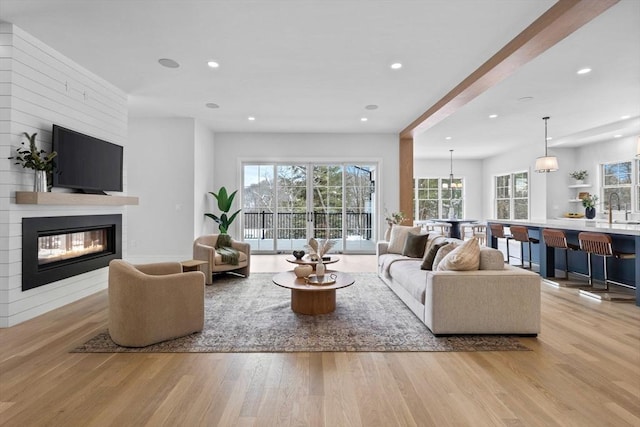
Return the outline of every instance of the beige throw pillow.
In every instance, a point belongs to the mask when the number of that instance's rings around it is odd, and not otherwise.
[[[437,270],[437,267],[442,260],[451,252],[457,247],[457,243],[450,242],[439,248],[437,252],[434,260],[432,265],[432,269],[433,271]]]
[[[393,224],[391,231],[391,234],[387,252],[397,254],[402,254],[408,233],[419,234],[421,227],[416,227],[397,225]]]
[[[477,238],[473,238],[465,242],[446,255],[437,265],[435,269],[439,271],[459,271],[478,270],[480,261],[480,247]]]

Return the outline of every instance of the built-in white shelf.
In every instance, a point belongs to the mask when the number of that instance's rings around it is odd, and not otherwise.
[[[593,186],[590,184],[572,184],[574,185],[569,185],[568,188],[587,188]]]
[[[138,197],[130,196],[119,196],[70,193],[44,192],[28,192],[16,191],[16,204],[47,205],[138,205],[139,201]]]

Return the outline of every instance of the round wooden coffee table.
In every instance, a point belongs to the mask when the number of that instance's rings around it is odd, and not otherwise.
[[[326,275],[332,274],[336,275],[335,283],[324,285],[313,285],[307,284],[304,278],[297,278],[293,270],[276,274],[273,278],[273,282],[277,285],[286,288],[291,289],[291,310],[297,313],[311,315],[325,314],[333,312],[336,306],[336,289],[347,287],[353,284],[355,280],[349,274],[333,271],[327,271]]]

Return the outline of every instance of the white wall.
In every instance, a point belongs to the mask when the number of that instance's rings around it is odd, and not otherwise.
[[[107,284],[107,268],[100,269],[22,292],[21,260],[22,256],[22,218],[31,217],[106,214],[123,214],[123,240],[127,234],[127,219],[125,207],[15,205],[15,191],[33,191],[33,171],[22,168],[6,158],[13,155],[23,139],[22,132],[37,133],[37,146],[49,152],[51,148],[51,132],[53,123],[102,139],[125,146],[125,194],[127,181],[126,168],[130,158],[126,146],[127,124],[127,98],[123,92],[67,58],[19,28],[7,23],[0,23],[0,186],[0,289],[0,327],[12,326],[106,288]],[[127,252],[123,246],[123,256]]]
[[[140,197],[140,205],[129,209],[128,261],[137,263],[167,261],[179,261],[191,258],[195,226],[195,213],[196,203],[194,199],[196,160],[196,154],[206,154],[204,150],[206,135],[199,127],[198,147],[196,151],[196,124],[193,118],[131,118],[129,122],[129,138],[128,153],[137,161],[129,169],[129,192]],[[202,179],[198,179],[198,186],[202,186]],[[198,162],[206,163],[206,159],[199,159]]]
[[[398,192],[399,178],[399,149],[398,136],[391,134],[306,134],[259,133],[217,133],[215,142],[214,181],[216,190],[223,185],[229,190],[240,189],[242,184],[241,165],[242,161],[279,162],[287,161],[296,162],[314,161],[319,162],[341,162],[345,161],[366,162],[378,162],[380,169],[377,181],[377,196],[380,200],[378,208],[382,215],[385,207],[390,211],[399,211],[399,196]],[[378,223],[378,232],[385,230],[384,215],[380,216]],[[237,220],[232,226],[231,234],[239,234]],[[239,209],[242,203],[238,199],[237,205]]]
[[[214,160],[215,136],[213,132],[209,129],[196,122],[195,134],[194,161],[194,183],[193,187],[194,209],[194,236],[198,236],[212,233],[217,230],[214,221],[204,216],[204,212],[210,212],[210,202],[214,198],[208,192],[213,191],[217,191],[214,187]]]
[[[482,175],[483,173],[483,164],[481,160],[467,160],[454,158],[453,165],[454,178],[464,178],[464,208],[465,218],[480,220],[486,219],[483,209],[483,204],[485,201]],[[422,159],[416,159],[414,162],[414,178],[427,178],[448,177],[451,169],[451,164],[450,159],[436,159],[432,160]]]

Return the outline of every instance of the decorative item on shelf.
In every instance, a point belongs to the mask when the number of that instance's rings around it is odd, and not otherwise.
[[[304,255],[305,255],[305,251],[301,250],[294,250],[292,253],[296,260],[301,260]]]
[[[569,174],[571,178],[575,179],[575,184],[579,185],[584,183],[584,181],[588,176],[588,172],[585,170],[576,170],[578,171],[574,171]]]
[[[58,155],[55,151],[48,154],[43,150],[38,150],[36,143],[36,137],[37,133],[29,134],[25,132],[23,134],[29,141],[29,149],[22,147],[17,148],[17,155],[8,158],[17,160],[15,164],[21,165],[24,168],[34,170],[34,192],[47,192],[49,189],[47,183],[47,175],[51,174],[55,166],[54,158]],[[25,141],[20,144],[25,147]]]
[[[547,132],[547,122],[550,117],[542,117],[545,122],[545,155],[536,159],[535,166],[535,171],[540,173],[553,172],[558,170],[558,164],[557,157],[553,156],[548,156],[547,149],[547,143],[548,139]]]
[[[596,211],[595,206],[598,199],[598,195],[588,195],[582,199],[582,204],[584,208],[585,206],[585,216],[587,219],[591,219],[595,218],[596,214]]]
[[[406,218],[405,214],[402,212],[393,212],[389,213],[385,211],[386,212],[385,219],[388,223],[388,227],[385,233],[385,240],[389,242],[392,227],[394,224],[398,225],[402,223]]]
[[[583,200],[585,197],[589,197],[589,192],[579,192],[578,197],[579,200]]]
[[[307,277],[313,273],[313,267],[310,265],[299,265],[294,268],[294,272],[296,276],[296,277],[301,278]]]
[[[230,216],[227,215],[230,210],[237,191],[237,190],[230,194],[228,194],[226,189],[223,185],[217,194],[213,192],[208,192],[217,199],[218,207],[222,214],[218,217],[217,215],[210,213],[205,213],[206,216],[212,219],[219,224],[219,231],[223,234],[228,234],[228,229],[235,219],[237,215],[241,212],[241,208]]]

